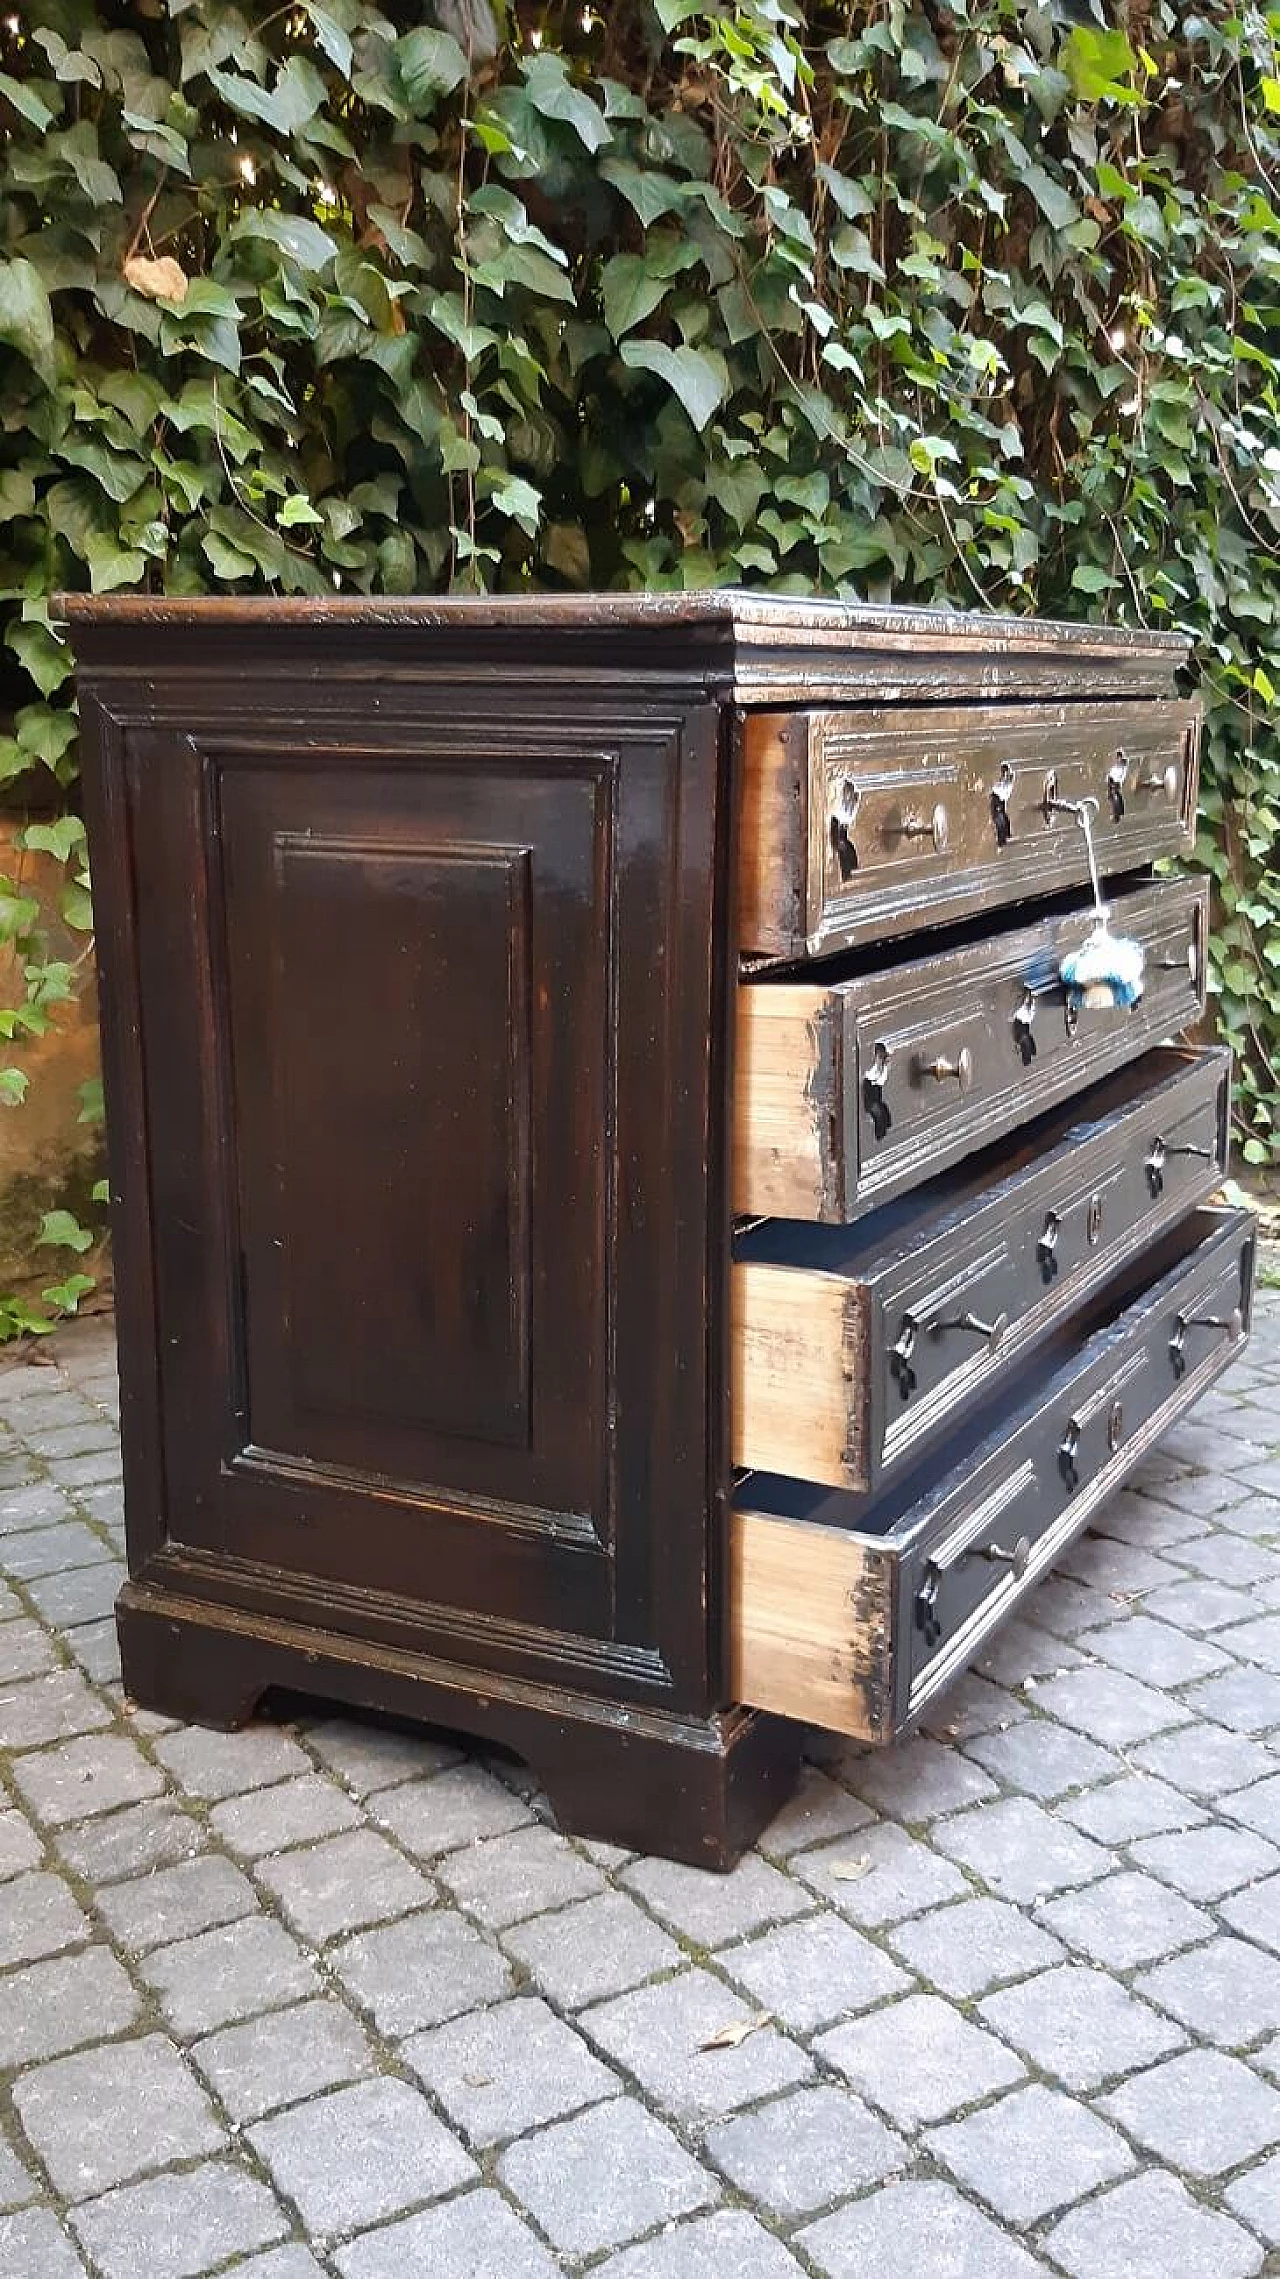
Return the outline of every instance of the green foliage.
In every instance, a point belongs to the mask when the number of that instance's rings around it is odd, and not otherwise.
[[[1244,1157],[1272,1158],[1280,1045],[1280,841],[1277,292],[1280,269],[1280,10],[1095,0],[619,0],[610,7],[528,0],[307,0],[253,17],[219,0],[24,0],[0,31],[0,101],[8,190],[0,252],[0,521],[9,733],[0,738],[0,784],[42,808],[27,840],[69,862],[66,917],[92,923],[75,808],[68,655],[46,615],[54,588],[326,592],[741,583],[1163,624],[1194,636],[1209,714],[1200,861],[1216,883],[1213,983],[1219,1027],[1237,1045]],[[19,982],[7,1036],[36,1035],[51,983],[20,888],[0,881],[0,928]],[[17,1067],[0,1068],[0,1104],[20,1094]]]

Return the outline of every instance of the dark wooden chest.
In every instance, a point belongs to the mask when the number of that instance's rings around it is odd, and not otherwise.
[[[1242,1215],[1205,1208],[1226,1167],[1229,1071],[1224,1055],[1168,1047],[1205,1004],[1205,890],[1151,866],[1185,846],[1195,809],[1198,722],[1172,638],[715,593],[622,598],[301,603],[68,599],[79,670],[104,1013],[130,1563],[118,1610],[126,1686],[144,1704],[215,1724],[243,1721],[272,1687],[343,1700],[493,1738],[529,1758],[569,1827],[710,1864],[727,1864],[787,1793],[806,1719],[876,1740],[907,1728],[1239,1344],[1249,1324],[1253,1234]],[[1073,806],[1087,797],[1113,923],[1145,946],[1145,991],[1132,1009],[1073,1007],[1057,970],[1092,922],[1086,851]]]

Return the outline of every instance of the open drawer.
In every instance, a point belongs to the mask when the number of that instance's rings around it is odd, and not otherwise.
[[[868,1499],[770,1475],[748,1475],[737,1487],[730,1523],[729,1589],[730,1683],[735,1700],[873,1741],[888,1741],[911,1724],[964,1666],[1153,1444],[1235,1356],[1248,1329],[1253,1283],[1255,1228],[1247,1211],[1201,1211],[1169,1236],[1143,1270],[1153,1281],[1132,1276],[1024,1371],[1009,1395],[953,1440],[941,1479],[929,1466],[883,1497]]]
[[[1149,701],[1102,704],[904,707],[752,713],[742,723],[737,946],[748,956],[795,959],[986,914],[998,906],[1089,882],[1083,838],[1060,803],[1092,798],[1096,803],[1095,840],[1103,875],[1134,871],[1189,844],[1195,814],[1200,710],[1191,702]]]
[[[1062,956],[1084,943],[1094,922],[1092,907],[1081,903],[1044,916],[1032,925],[997,929],[915,956],[843,959],[820,980],[751,979],[738,985],[733,1148],[733,1210],[740,1214],[847,1223],[935,1175],[1188,1027],[1203,1011],[1207,880],[1172,878],[1115,891],[1109,898],[1114,929],[1142,941],[1145,952],[1145,993],[1132,1008],[1073,1011],[1058,975]]]
[[[732,1447],[734,1464],[859,1491],[876,1490],[1009,1379],[1025,1355],[1217,1186],[1226,1172],[1231,1054],[1158,1048],[1018,1135],[850,1228],[768,1219],[738,1237],[732,1272]]]

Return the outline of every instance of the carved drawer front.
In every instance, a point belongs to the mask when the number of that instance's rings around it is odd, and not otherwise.
[[[1057,974],[1061,956],[1087,938],[1093,915],[1085,906],[920,958],[900,958],[822,985],[762,977],[739,984],[734,1114],[733,1208],[739,1214],[847,1222],[922,1182],[1187,1027],[1204,1010],[1205,881],[1164,878],[1111,896],[1114,928],[1142,940],[1146,953],[1145,993],[1134,1008],[1072,1012]]]
[[[1162,1243],[1145,1285],[1134,1275],[1095,1307],[949,1444],[946,1469],[928,1466],[879,1498],[861,1498],[759,1473],[740,1482],[730,1527],[729,1606],[733,1692],[740,1701],[872,1740],[886,1741],[909,1725],[971,1658],[1137,1462],[1239,1351],[1249,1323],[1254,1263],[1254,1224],[1246,1212],[1202,1211]]]
[[[738,1238],[732,1276],[732,1446],[734,1464],[862,1491],[878,1489],[1011,1375],[1027,1352],[1218,1185],[1226,1169],[1231,1055],[1220,1048],[1197,1054],[1158,1049],[1031,1129],[1017,1144],[998,1146],[889,1212],[848,1229],[769,1219]]]
[[[742,722],[741,822],[739,841],[738,947],[747,955],[791,959],[901,935],[1088,881],[1083,833],[1062,804],[1089,798],[1096,802],[1095,841],[1103,874],[1133,871],[1190,843],[1196,807],[1200,713],[1193,704],[1166,701],[1143,704],[978,707],[748,714]]]

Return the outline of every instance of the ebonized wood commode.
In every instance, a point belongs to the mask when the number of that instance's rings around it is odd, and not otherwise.
[[[573,1830],[726,1866],[787,1794],[808,1721],[884,1741],[914,1721],[1247,1333],[1254,1250],[1246,1217],[1204,1207],[1226,1169],[1229,1063],[1166,1044],[1204,1011],[1206,889],[1152,867],[1185,846],[1195,811],[1198,723],[1176,638],[719,593],[641,597],[300,602],[67,598],[79,666],[108,1091],[130,1571],[117,1606],[126,1687],[147,1706],[218,1725],[242,1722],[273,1687],[437,1722],[519,1750]],[[1057,965],[1092,922],[1083,834],[1061,803],[1089,796],[1114,924],[1146,945],[1146,991],[1135,1009],[1070,1011]]]

